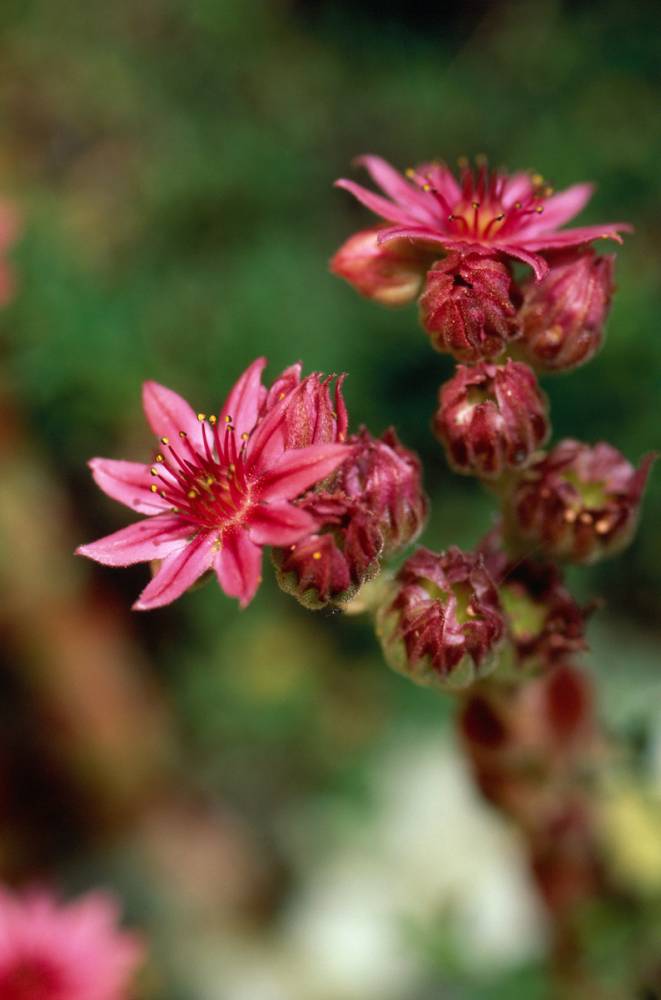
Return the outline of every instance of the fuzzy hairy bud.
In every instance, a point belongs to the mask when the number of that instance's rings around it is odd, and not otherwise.
[[[419,684],[452,690],[466,687],[495,669],[505,632],[505,624],[496,589],[480,557],[453,547],[439,555],[421,547],[406,561],[395,578],[387,598],[377,614],[377,631],[386,660],[393,669]]]
[[[476,254],[452,254],[433,266],[427,275],[425,289],[420,299],[420,319],[436,350],[453,355],[457,360],[470,363],[493,359],[502,353],[509,341],[517,335],[516,306],[511,297],[514,293],[510,272],[504,264],[493,258]]]
[[[274,550],[278,582],[285,591],[294,595],[307,607],[320,608],[330,603],[342,605],[353,599],[362,584],[373,578],[380,569],[382,558],[391,555],[413,541],[422,529],[427,515],[427,501],[422,489],[420,460],[413,452],[401,445],[393,428],[376,440],[364,427],[346,442],[353,448],[350,457],[337,471],[328,487],[311,491],[298,501],[298,505],[318,520],[318,530],[289,548]]]
[[[522,289],[525,298],[518,317],[522,332],[521,349],[526,359],[535,367],[543,371],[569,370],[589,361],[600,348],[613,290],[614,255],[600,256],[591,249],[574,249],[555,254],[550,259],[550,269],[541,281],[530,280]]]
[[[621,453],[604,441],[591,446],[566,438],[526,470],[509,498],[506,520],[507,539],[516,547],[535,545],[540,553],[552,558],[585,564],[591,563],[622,550],[630,541],[636,528],[642,495],[655,455],[651,454],[644,458],[639,468],[635,469]]]
[[[550,435],[547,401],[531,369],[525,364],[508,360],[505,365],[481,363],[471,367],[459,366],[454,376],[439,390],[439,406],[434,418],[434,432],[445,448],[450,465],[458,472],[493,479],[499,478],[506,470],[522,468]]]

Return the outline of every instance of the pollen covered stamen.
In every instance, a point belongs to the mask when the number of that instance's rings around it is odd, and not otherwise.
[[[224,434],[220,432],[217,418],[200,413],[196,416],[201,426],[202,451],[195,450],[186,432],[180,430],[179,437],[185,449],[185,455],[180,454],[167,437],[161,438],[161,443],[168,449],[166,453],[158,453],[150,470],[151,475],[158,478],[159,484],[152,484],[151,491],[159,494],[171,505],[174,512],[197,528],[221,530],[241,520],[250,502],[250,487],[245,468],[245,457],[249,434],[242,434],[242,446],[238,452],[231,416],[226,416]]]

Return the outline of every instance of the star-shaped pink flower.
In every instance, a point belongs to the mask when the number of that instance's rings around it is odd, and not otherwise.
[[[267,360],[259,358],[249,366],[231,391],[218,417],[198,414],[175,392],[155,382],[144,383],[143,404],[148,423],[160,440],[160,449],[150,465],[94,457],[90,464],[95,481],[106,494],[148,517],[97,541],[78,548],[76,552],[106,565],[122,566],[159,560],[160,567],[133,607],[145,611],[171,603],[207,572],[213,570],[223,591],[245,607],[253,598],[261,579],[262,549],[265,545],[286,546],[294,543],[318,527],[314,517],[289,502],[334,471],[351,451],[345,443],[346,414],[338,381],[334,404],[330,404],[329,383],[316,373],[300,381],[300,365],[285,370],[267,393],[260,376]]]
[[[367,155],[358,159],[387,197],[377,194],[350,180],[340,178],[335,185],[347,190],[373,212],[391,224],[378,232],[377,241],[380,246],[396,239],[408,239],[426,250],[436,245],[444,250],[488,254],[499,253],[522,260],[533,268],[537,278],[541,278],[549,267],[539,252],[584,244],[599,238],[607,238],[622,242],[618,232],[630,231],[631,227],[623,222],[560,230],[561,226],[578,214],[592,195],[592,185],[582,182],[554,195],[540,176],[521,172],[511,175],[489,169],[483,160],[474,172],[466,161],[462,161],[458,180],[444,163],[429,163],[407,171],[407,179],[379,156]]]

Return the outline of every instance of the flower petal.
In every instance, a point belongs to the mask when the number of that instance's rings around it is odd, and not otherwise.
[[[590,199],[594,190],[593,185],[586,183],[578,184],[550,197],[543,202],[543,210],[541,214],[532,216],[531,221],[520,230],[521,233],[531,234],[540,234],[547,231],[555,230],[574,217],[582,210]]]
[[[239,598],[242,609],[250,603],[261,581],[262,550],[242,531],[235,531],[223,537],[223,544],[213,560],[219,584],[227,596]]]
[[[263,500],[293,499],[311,486],[327,477],[344,461],[351,456],[352,450],[349,446],[341,444],[323,444],[287,451],[263,476],[260,483],[260,495]]]
[[[335,186],[348,191],[360,202],[377,215],[391,222],[403,225],[414,225],[419,221],[413,211],[407,210],[396,205],[392,202],[372,192],[358,184],[348,179],[340,179],[335,182]]]
[[[230,416],[238,438],[242,434],[251,432],[256,422],[265,391],[261,383],[261,374],[267,362],[265,357],[260,357],[253,362],[239,378],[230,392],[220,414],[221,428]]]
[[[165,436],[175,441],[180,431],[185,432],[197,447],[201,447],[202,443],[200,424],[195,413],[187,402],[180,395],[164,386],[153,381],[146,381],[143,386],[143,405],[146,417],[153,431],[159,438]]]
[[[169,604],[191,587],[212,565],[216,538],[213,533],[201,533],[181,550],[166,556],[158,572],[144,590],[133,606],[133,610],[149,610]]]
[[[181,548],[192,529],[178,518],[167,515],[158,515],[131,525],[91,543],[78,547],[75,553],[109,566],[127,566],[137,563],[160,559]]]
[[[382,158],[374,155],[364,155],[356,159],[356,163],[365,167],[374,181],[385,193],[414,217],[424,223],[433,223],[439,213],[434,211],[435,203],[428,194],[406,181],[402,175]]]
[[[526,172],[518,172],[507,178],[502,196],[502,203],[504,208],[508,209],[514,205],[517,201],[525,202],[532,193],[533,186],[530,174]]]
[[[622,239],[618,232],[632,232],[632,227],[626,223],[610,223],[611,224],[595,225],[586,227],[572,228],[555,233],[535,236],[528,238],[522,233],[521,241],[525,248],[532,251],[575,246],[601,238],[610,239],[622,244]]]
[[[251,515],[248,530],[251,540],[260,545],[268,545],[283,546],[292,544],[317,529],[318,525],[316,520],[308,513],[295,506],[287,501],[274,501],[266,504],[259,504]]]
[[[109,496],[138,512],[146,514],[154,514],[169,507],[166,501],[150,490],[151,479],[148,466],[141,463],[101,458],[93,458],[88,463],[95,481],[101,490]]]

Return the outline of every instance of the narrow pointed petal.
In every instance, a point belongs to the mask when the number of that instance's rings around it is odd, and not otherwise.
[[[519,201],[523,202],[531,195],[533,186],[531,178],[529,174],[525,172],[518,172],[507,179],[504,191],[502,197],[502,203],[505,208],[509,208],[513,206],[515,202]]]
[[[335,182],[335,186],[348,191],[360,202],[377,215],[391,222],[403,225],[415,225],[418,220],[413,211],[399,207],[387,199],[372,192],[358,184],[348,179],[340,179]]]
[[[170,554],[164,559],[158,572],[142,593],[133,606],[133,610],[149,610],[169,604],[180,596],[196,582],[212,565],[216,538],[211,532],[199,535],[185,546],[183,550]]]
[[[155,434],[160,438],[165,436],[175,442],[180,431],[185,432],[196,446],[200,447],[202,443],[200,424],[195,413],[187,402],[180,395],[164,386],[153,381],[146,381],[143,386],[143,405],[145,414],[150,425]]]
[[[251,515],[248,531],[251,540],[259,545],[287,546],[293,543],[316,530],[318,526],[317,522],[310,514],[286,501],[274,501],[266,504],[260,504]]]
[[[529,252],[532,248],[527,240],[525,244],[525,249],[518,245],[506,244],[495,247],[497,251],[520,260],[530,266],[533,270],[537,280],[541,280],[547,272],[549,267],[548,263],[544,258],[533,252]]]
[[[307,447],[286,452],[264,475],[261,481],[261,498],[267,500],[293,499],[311,486],[324,479],[334,471],[340,464],[351,456],[352,449],[342,444],[326,444]]]
[[[244,433],[250,433],[256,423],[264,392],[261,382],[261,374],[267,363],[266,358],[260,357],[253,362],[240,377],[230,392],[220,414],[221,426],[230,417],[238,436]]]
[[[149,489],[153,481],[149,473],[149,467],[141,463],[101,458],[93,458],[88,463],[96,483],[105,494],[134,510],[144,514],[154,514],[169,507],[167,502]]]
[[[214,560],[214,566],[220,586],[228,596],[239,598],[241,608],[246,607],[252,599],[261,581],[262,550],[244,532],[238,531],[224,537],[222,547],[217,553]]]
[[[407,182],[403,176],[382,158],[374,155],[365,155],[358,158],[356,162],[365,167],[376,184],[391,198],[408,212],[424,223],[433,223],[437,214],[433,211],[434,203],[429,194]]]
[[[426,226],[403,224],[405,225],[382,229],[377,238],[377,242],[381,244],[397,239],[407,239],[420,243],[424,243],[445,248],[464,247],[468,245],[472,245],[473,241],[461,239]]]
[[[534,216],[529,224],[523,227],[519,232],[527,234],[541,234],[550,230],[555,230],[574,217],[583,209],[590,199],[594,190],[592,185],[588,183],[581,183],[573,186],[561,192],[546,199],[543,203],[543,212],[539,215]]]
[[[309,383],[319,376],[314,373],[303,380],[291,391],[278,394],[283,398],[278,398],[260,421],[248,444],[247,463],[250,470],[256,473],[271,468],[283,453],[288,445],[288,413],[296,410],[300,401],[308,391]]]
[[[521,235],[526,248],[532,251],[548,249],[557,249],[574,246],[590,242],[597,239],[611,239],[619,243],[623,242],[619,232],[627,233],[632,231],[632,227],[626,223],[612,223],[608,224],[568,229],[557,233],[528,237]]]
[[[179,518],[163,515],[159,515],[131,525],[91,543],[77,547],[76,553],[108,566],[125,566],[164,558],[172,552],[180,549],[191,532],[190,526],[183,524]]]

